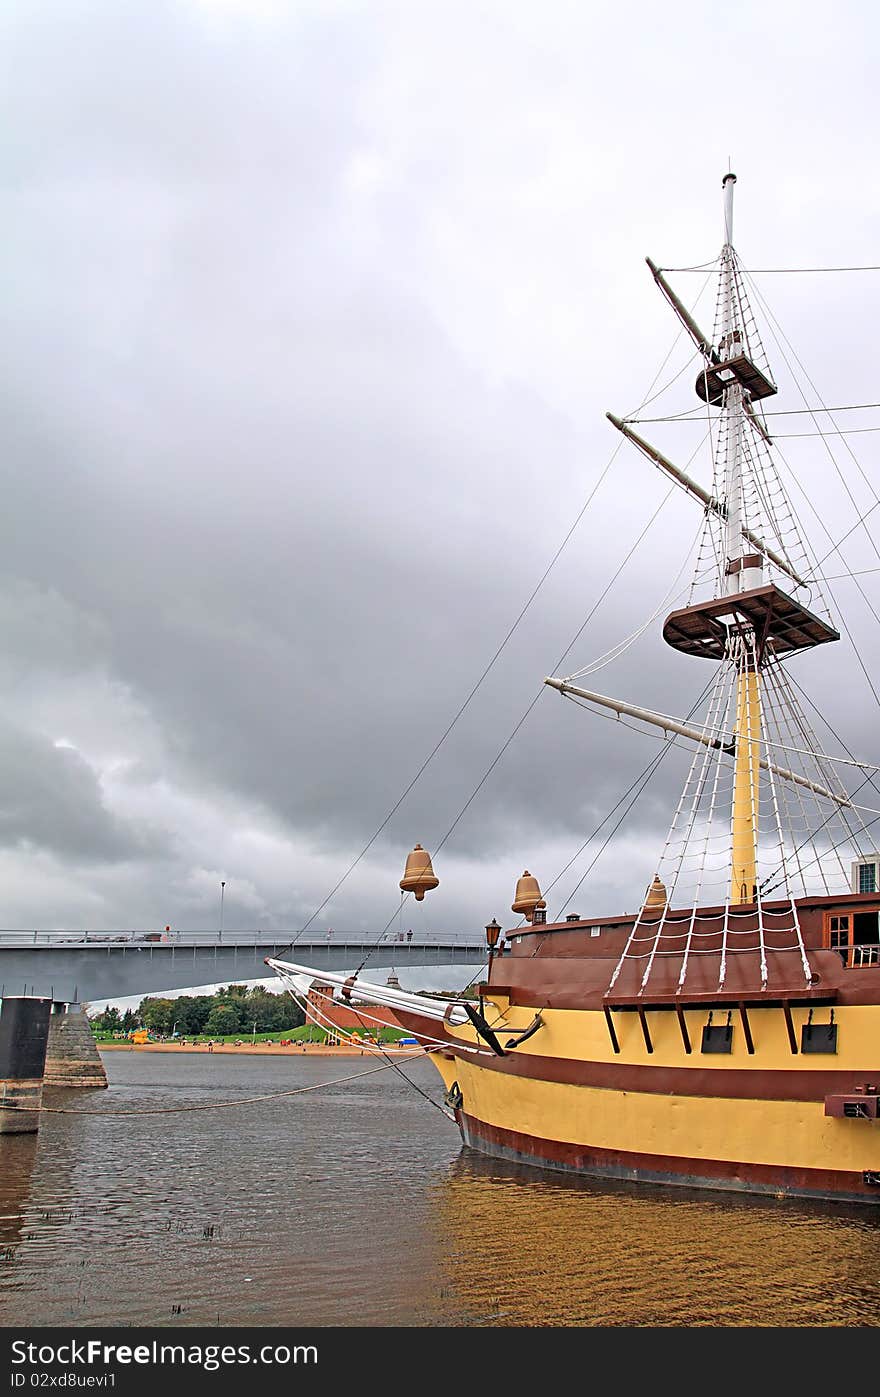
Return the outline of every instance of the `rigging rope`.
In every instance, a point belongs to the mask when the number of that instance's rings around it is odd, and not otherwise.
[[[850,642],[858,664],[862,671],[876,703],[880,709],[880,695],[866,666],[860,650],[849,629],[837,604],[835,594],[829,583],[829,578],[821,570],[822,565],[820,561],[812,571],[824,584],[840,618],[839,625]],[[820,513],[815,507],[809,495],[800,484],[795,473],[780,450],[780,459],[814,515],[827,538],[831,538],[830,531]],[[858,580],[854,572],[851,577],[875,619],[880,626],[880,617]],[[844,538],[848,537],[866,518],[866,513],[856,523]],[[833,552],[839,551],[839,544],[834,544],[829,553],[825,555],[826,560]]]
[[[606,823],[632,793],[632,798],[620,818],[609,832],[593,859],[563,904],[559,915],[564,914],[571,901],[608,846],[614,834],[629,814],[635,802],[641,796],[671,748],[676,745],[676,735],[668,735],[661,740],[664,744],[662,750],[655,754],[634,781],[605,816],[569,862],[545,889],[550,891],[592,841]],[[708,692],[711,682],[709,681],[691,708],[687,718],[692,717]],[[567,695],[570,699],[575,696]]]
[[[377,1034],[376,1046],[361,1043],[353,1034],[347,1033],[326,1014],[321,1012],[315,1002],[308,997],[296,993],[290,985],[286,984],[287,991],[293,999],[299,1002],[306,1017],[318,1027],[332,1032],[353,1045],[357,1042],[362,1051],[382,1056],[385,1060],[385,1065],[396,1071],[400,1077],[432,1106],[447,1115],[446,1109],[431,1098],[429,1094],[403,1072],[398,1062],[391,1058],[382,1046]],[[388,1026],[385,1020],[379,1019],[365,1012],[366,1006],[349,1005],[366,1033],[367,1029],[365,1018],[380,1026]],[[422,1050],[429,1044],[435,1047],[445,1046],[442,1040],[419,1034]],[[423,1055],[421,1050],[405,1056],[404,1061]]]
[[[792,371],[791,364],[773,328],[776,326],[802,372],[807,382],[821,402],[821,398],[815,385],[778,321],[760,292],[755,288],[756,294],[764,309],[771,323],[771,331],[787,367]],[[819,429],[829,456],[852,504],[858,514],[859,509],[824,433]],[[853,451],[847,446],[847,451],[874,500],[878,501],[877,492]],[[866,529],[868,540],[880,560],[880,551],[874,539]],[[806,397],[793,373],[792,376],[807,408]],[[828,411],[824,406],[819,409],[810,409],[815,422],[815,411]],[[842,435],[834,424],[837,435]]]
[[[605,667],[626,652],[654,621],[660,613],[688,591],[687,587],[675,590],[703,530],[703,522],[701,521],[690,547],[674,580],[663,599],[651,614],[638,629],[587,666],[565,677],[566,682],[591,674]],[[578,637],[576,637],[569,649],[573,648]]]
[[[768,417],[798,415],[811,415],[817,412],[831,413],[848,411],[880,409],[880,403],[869,403],[829,407],[819,406],[785,410],[763,410],[763,416]],[[627,417],[621,420],[628,422],[652,423],[686,421],[699,423],[704,420],[705,407],[697,407],[675,414],[659,417]]]
[[[765,274],[800,274],[880,271],[880,265],[859,265],[855,266],[825,267],[781,268],[748,268],[748,275]],[[711,263],[707,263],[688,267],[670,268],[659,267],[658,271],[673,273],[688,273],[705,272],[709,269],[709,275],[722,271]]]

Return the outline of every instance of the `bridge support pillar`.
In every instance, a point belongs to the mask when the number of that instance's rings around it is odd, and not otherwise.
[[[53,1087],[84,1088],[107,1088],[108,1080],[87,1016],[81,1004],[55,1002],[52,1007],[45,1064],[45,1085]]]
[[[3,998],[0,1002],[0,1134],[35,1133],[38,1129],[52,1001],[48,998],[22,996]]]

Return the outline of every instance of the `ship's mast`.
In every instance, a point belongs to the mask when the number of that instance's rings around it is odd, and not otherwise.
[[[670,612],[663,626],[663,640],[680,653],[712,662],[718,669],[699,702],[705,716],[696,725],[598,694],[573,682],[589,670],[544,681],[566,696],[642,721],[696,746],[648,893],[608,985],[612,989],[628,959],[641,996],[650,986],[659,955],[680,956],[678,990],[683,990],[692,957],[705,950],[706,910],[718,909],[721,940],[718,962],[718,989],[724,988],[729,968],[759,974],[762,989],[772,982],[776,952],[796,951],[806,984],[812,981],[798,913],[797,885],[806,897],[814,877],[828,894],[827,864],[834,862],[848,885],[848,874],[831,821],[838,823],[846,844],[860,844],[865,829],[858,809],[821,749],[786,675],[785,662],[793,655],[840,638],[819,592],[820,615],[800,598],[816,591],[813,562],[769,450],[770,437],[755,406],[777,392],[749,303],[747,277],[733,246],[733,173],[723,177],[724,242],[716,265],[720,274],[711,340],[649,258],[652,276],[695,345],[701,361],[694,387],[699,400],[719,412],[709,431],[713,448],[713,482],[706,491],[631,427],[642,419],[609,417],[615,427],[704,508],[705,522],[687,604]],[[709,960],[700,960],[702,984]],[[784,766],[777,757],[791,752]]]
[[[760,685],[753,631],[733,632],[732,640],[739,671],[734,735],[736,746],[732,824],[731,877],[731,902],[735,904],[752,903],[757,885],[757,813],[759,806],[759,738],[761,731]],[[743,434],[745,426],[746,390],[732,372],[723,387],[722,406],[727,447],[725,477],[726,529],[725,570],[728,595],[740,593],[762,585],[761,555],[744,551],[743,466]],[[744,336],[736,293],[735,256],[732,243],[734,174],[728,173],[723,179],[725,240],[721,256],[722,290],[720,356],[722,363],[742,356]]]

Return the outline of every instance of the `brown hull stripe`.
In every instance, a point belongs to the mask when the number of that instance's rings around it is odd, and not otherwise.
[[[459,1110],[456,1114],[464,1143],[481,1153],[539,1167],[598,1177],[755,1193],[767,1193],[868,1203],[880,1206],[880,1187],[866,1184],[860,1172],[804,1169],[604,1150],[585,1145],[546,1140],[480,1122]]]
[[[822,1101],[826,1095],[852,1093],[865,1083],[877,1081],[880,1073],[878,1066],[846,1071],[827,1067],[806,1068],[799,1065],[788,1069],[770,1070],[760,1067],[760,1038],[756,1035],[755,1067],[719,1069],[707,1066],[667,1067],[650,1063],[596,1062],[512,1052],[502,1058],[487,1051],[476,1060],[472,1053],[461,1053],[443,1025],[400,1011],[397,1018],[414,1032],[445,1039],[449,1049],[465,1061],[478,1062],[480,1069],[555,1083],[640,1093],[715,1098],[805,1101]],[[793,1063],[804,1063],[802,1054],[792,1058]]]

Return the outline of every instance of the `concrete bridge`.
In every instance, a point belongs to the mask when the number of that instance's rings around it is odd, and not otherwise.
[[[236,931],[211,932],[75,931],[28,931],[0,930],[0,996],[45,996],[57,1002],[76,1003],[154,994],[272,977],[264,958],[287,959],[328,971],[354,970],[368,956],[367,969],[400,971],[420,967],[486,963],[487,948],[484,934],[444,933],[413,933],[412,940],[401,939],[398,931],[378,938],[344,933]]]

